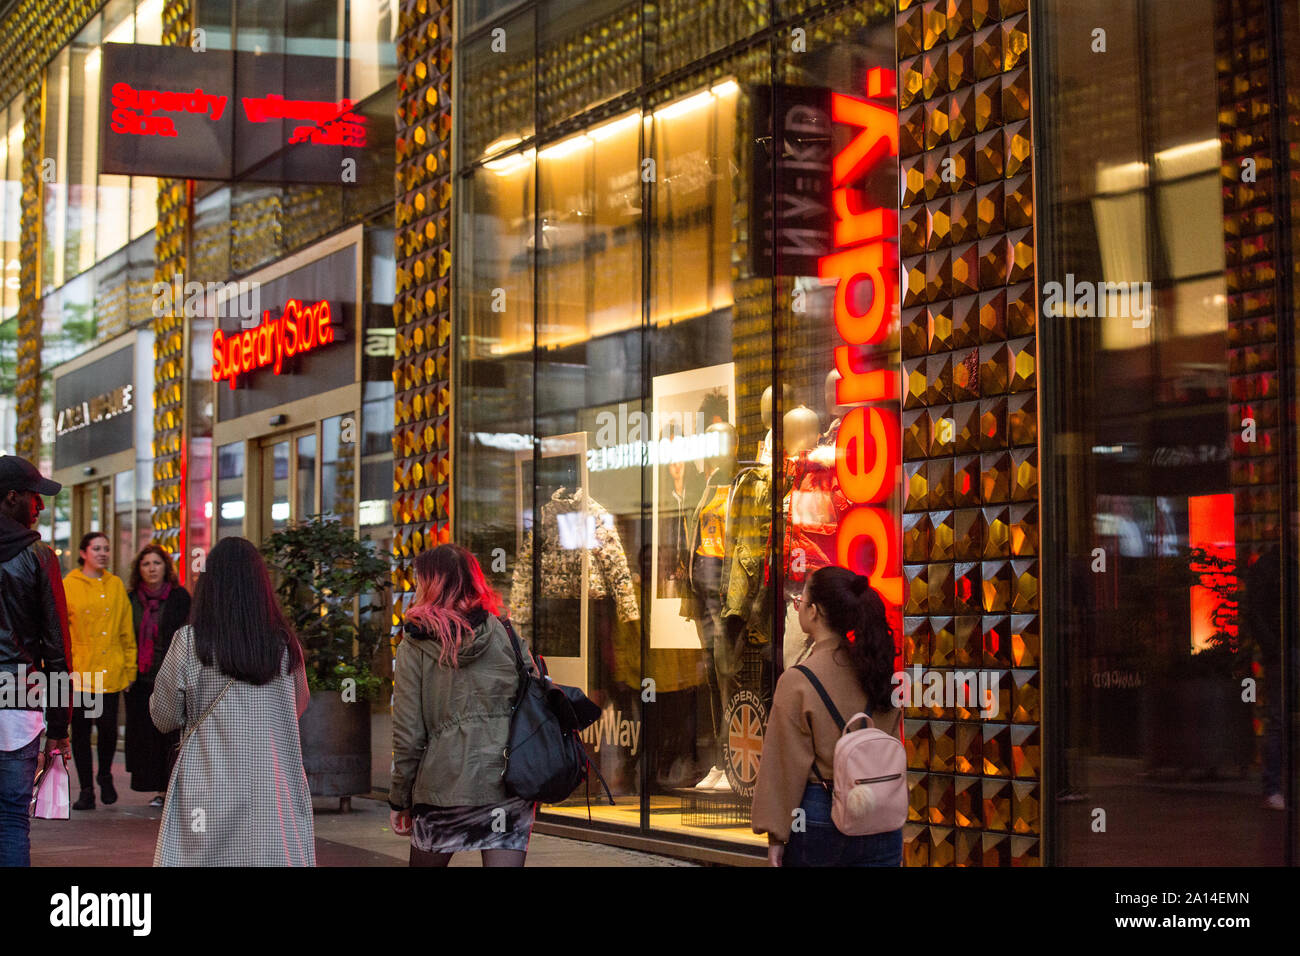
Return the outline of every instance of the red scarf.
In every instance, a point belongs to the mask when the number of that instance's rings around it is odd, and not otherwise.
[[[138,644],[139,673],[147,674],[152,666],[154,655],[154,647],[158,634],[158,625],[162,606],[172,590],[172,584],[164,580],[156,590],[150,590],[143,582],[137,586],[136,593],[142,606],[142,612]]]

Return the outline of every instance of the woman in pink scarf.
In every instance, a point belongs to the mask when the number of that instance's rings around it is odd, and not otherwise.
[[[149,806],[162,808],[170,774],[171,752],[178,738],[178,733],[161,734],[155,727],[150,714],[149,703],[157,673],[175,632],[187,623],[190,611],[190,594],[179,582],[170,557],[162,548],[151,544],[142,549],[132,566],[128,587],[138,652],[138,678],[126,694],[126,726],[125,757],[133,791],[156,793]]]

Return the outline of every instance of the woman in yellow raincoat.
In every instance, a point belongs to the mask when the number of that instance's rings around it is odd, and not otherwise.
[[[135,681],[137,670],[136,643],[128,597],[122,580],[107,570],[111,554],[110,540],[102,532],[90,532],[82,538],[79,548],[79,566],[64,578],[72,653],[70,669],[82,694],[73,711],[71,730],[73,757],[82,791],[72,808],[85,811],[95,807],[92,773],[91,725],[97,728],[98,773],[94,778],[99,782],[105,806],[118,800],[112,779],[112,765],[117,743],[119,694]]]

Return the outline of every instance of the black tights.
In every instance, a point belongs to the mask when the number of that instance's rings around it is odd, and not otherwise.
[[[481,851],[483,867],[523,867],[525,863],[526,851],[497,849]],[[418,850],[415,846],[411,846],[409,865],[413,867],[448,867],[453,854],[449,853],[435,853]]]

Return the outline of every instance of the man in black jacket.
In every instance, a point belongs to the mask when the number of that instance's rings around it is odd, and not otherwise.
[[[43,477],[29,461],[13,456],[0,456],[0,866],[30,866],[30,826],[28,810],[37,769],[40,732],[47,731],[46,751],[69,752],[69,642],[65,599],[58,560],[33,528],[44,505],[41,495],[56,495],[62,486]],[[44,696],[44,716],[39,706]]]

